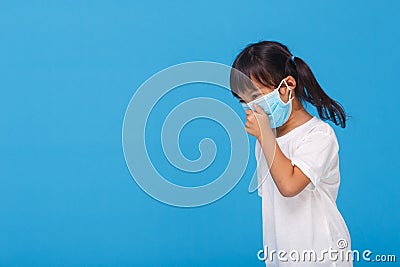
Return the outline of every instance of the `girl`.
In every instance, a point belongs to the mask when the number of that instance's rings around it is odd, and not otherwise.
[[[238,98],[246,110],[246,131],[257,139],[256,144],[257,172],[259,185],[258,192],[262,199],[263,237],[264,248],[263,258],[268,266],[352,266],[349,232],[336,204],[340,179],[338,153],[338,144],[333,128],[323,120],[330,120],[335,124],[344,128],[346,124],[346,115],[340,104],[329,97],[320,86],[309,67],[302,59],[293,56],[285,45],[270,40],[248,45],[235,59],[231,73],[231,89],[234,96]],[[302,106],[306,102],[316,106],[320,119],[311,115]]]

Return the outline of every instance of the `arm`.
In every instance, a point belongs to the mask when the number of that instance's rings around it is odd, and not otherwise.
[[[293,166],[291,162],[283,153],[280,148],[270,127],[268,117],[265,113],[259,106],[255,106],[255,111],[247,110],[246,113],[246,131],[257,138],[260,144],[270,169],[271,175],[280,193],[286,197],[293,197],[302,191],[311,181],[297,166]]]

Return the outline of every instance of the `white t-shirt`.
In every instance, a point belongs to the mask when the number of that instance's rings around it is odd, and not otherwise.
[[[338,153],[339,146],[334,131],[331,126],[314,116],[313,118],[283,136],[276,138],[278,145],[287,158],[305,174],[311,181],[304,190],[294,197],[285,197],[280,194],[269,172],[267,163],[259,142],[256,142],[255,152],[258,164],[257,171],[259,187],[258,192],[262,199],[263,236],[264,254],[267,266],[326,266],[333,267],[352,266],[352,261],[340,261],[348,259],[347,250],[351,249],[351,242],[349,233],[344,220],[337,208],[336,201],[340,180]],[[320,258],[324,258],[325,262],[319,262]],[[311,256],[311,261],[303,259],[307,259]],[[280,250],[284,251],[278,256]]]

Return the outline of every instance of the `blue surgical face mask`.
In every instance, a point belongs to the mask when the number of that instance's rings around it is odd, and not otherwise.
[[[278,86],[278,87],[271,92],[250,102],[246,104],[242,104],[243,108],[247,110],[248,109],[254,110],[253,104],[256,104],[262,108],[268,116],[270,123],[271,128],[276,128],[281,126],[288,120],[291,113],[292,107],[292,90],[287,84],[285,79],[283,79]],[[289,95],[289,99],[287,103],[284,103],[281,98],[279,93],[279,89],[284,81],[286,86],[290,91]]]

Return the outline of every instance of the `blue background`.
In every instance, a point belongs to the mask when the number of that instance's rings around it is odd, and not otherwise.
[[[384,254],[398,254],[400,236],[399,232],[398,115],[399,40],[398,19],[399,1],[204,1],[0,1],[0,126],[0,266],[264,266],[257,260],[256,253],[261,247],[261,200],[256,193],[247,193],[250,171],[228,195],[213,204],[193,209],[176,208],[160,203],[144,193],[133,180],[125,164],[121,142],[123,116],[130,99],[140,84],[155,73],[169,66],[187,61],[204,60],[229,64],[246,44],[266,39],[281,41],[310,65],[320,83],[331,96],[341,102],[351,116],[346,129],[335,128],[339,140],[342,183],[339,194],[338,206],[349,227],[354,248]],[[222,130],[210,122],[196,121],[182,133],[183,150],[189,158],[196,158],[198,140],[205,137],[214,138],[217,146],[229,143]],[[240,113],[240,106],[227,91],[205,86],[203,90],[187,90],[179,96],[184,100],[196,96],[214,97],[228,103]],[[227,165],[223,150],[219,155],[214,172],[218,173]],[[171,96],[160,108],[170,110],[177,100]],[[161,167],[165,165],[163,156],[154,154]],[[255,158],[251,159],[249,169],[255,169]],[[203,184],[208,179],[199,178]]]

